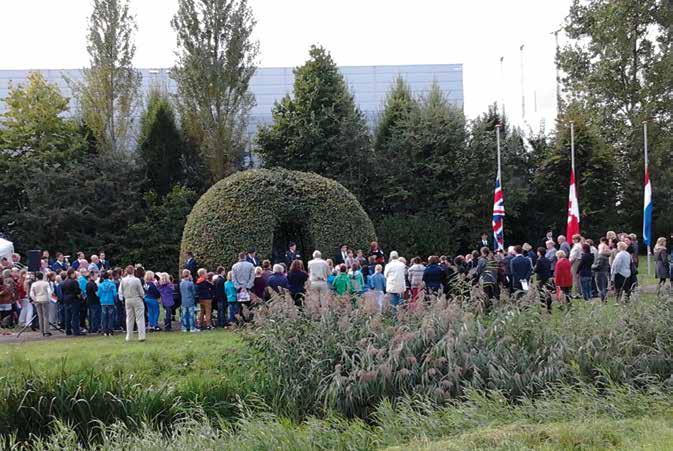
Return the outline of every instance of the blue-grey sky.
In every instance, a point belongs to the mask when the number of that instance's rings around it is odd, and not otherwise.
[[[554,31],[561,25],[568,11],[570,0],[518,0],[510,2],[495,0],[420,0],[410,1],[388,0],[249,0],[258,22],[256,33],[261,48],[259,63],[262,67],[297,66],[305,60],[309,46],[314,43],[325,45],[339,65],[419,64],[426,63],[462,63],[464,68],[465,110],[468,118],[473,118],[495,101],[504,98],[507,111],[514,122],[521,123],[520,45],[524,44],[524,69],[527,122],[535,129],[544,118],[549,129],[555,115]],[[0,69],[77,68],[87,64],[85,35],[88,17],[91,11],[90,0],[3,0],[1,8],[3,19],[0,31]],[[175,37],[169,22],[176,9],[177,0],[131,0],[131,8],[138,22],[136,65],[140,67],[168,67],[174,63]],[[504,56],[504,84],[500,79],[500,56]]]

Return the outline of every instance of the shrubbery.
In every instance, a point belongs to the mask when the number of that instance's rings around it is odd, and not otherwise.
[[[200,265],[211,268],[236,262],[238,253],[254,246],[263,258],[271,258],[275,232],[280,228],[294,228],[295,235],[291,240],[305,239],[305,252],[320,249],[327,255],[337,251],[342,242],[356,248],[367,248],[370,241],[376,238],[373,225],[355,197],[337,182],[314,174],[280,169],[267,170],[262,169],[237,173],[215,184],[197,202],[187,220],[184,230],[181,252],[192,251]],[[288,244],[282,243],[283,248]]]

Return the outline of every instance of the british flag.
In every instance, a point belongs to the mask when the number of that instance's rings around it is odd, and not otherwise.
[[[500,174],[497,175],[495,187],[492,221],[492,223],[494,238],[494,247],[496,251],[504,249],[504,218],[505,214],[504,201],[504,196],[501,184],[501,179]]]

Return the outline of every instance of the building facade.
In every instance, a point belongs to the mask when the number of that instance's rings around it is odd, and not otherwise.
[[[461,64],[444,64],[440,65],[361,66],[346,66],[340,68],[354,96],[356,102],[372,125],[378,114],[382,110],[386,94],[398,76],[404,78],[416,95],[422,95],[428,91],[433,82],[437,82],[451,103],[462,108],[464,103],[463,84],[463,70]],[[249,129],[249,134],[254,135],[259,125],[271,123],[272,117],[273,104],[292,91],[294,80],[293,68],[259,68],[251,80],[250,88],[256,99],[256,106],[251,110]],[[140,69],[142,76],[142,89],[145,93],[153,86],[165,87],[171,93],[176,91],[175,81],[170,78],[168,69]],[[6,107],[3,101],[7,95],[10,86],[25,83],[30,70],[0,70],[0,114],[4,112]],[[39,70],[50,83],[57,85],[66,97],[72,96],[66,79],[81,80],[81,70],[53,70]],[[75,111],[75,103],[71,98],[71,111]]]

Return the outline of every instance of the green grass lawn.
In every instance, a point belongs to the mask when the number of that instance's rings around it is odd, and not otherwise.
[[[416,441],[400,447],[389,448],[389,451],[416,450],[430,451],[475,450],[505,450],[509,451],[528,450],[555,451],[590,450],[633,450],[662,451],[673,450],[673,418],[645,418],[621,420],[601,419],[580,422],[576,421],[560,422],[544,424],[530,424],[520,423],[497,427],[487,427],[474,431],[460,434],[447,440],[435,441]]]
[[[31,369],[36,372],[60,370],[75,372],[81,369],[95,369],[102,372],[111,371],[122,371],[132,374],[162,375],[217,371],[227,354],[233,355],[241,342],[235,332],[215,330],[200,333],[162,332],[148,334],[146,342],[125,342],[123,334],[107,337],[101,336],[46,340],[18,343],[7,343],[0,348],[0,375],[15,372],[18,368]]]

